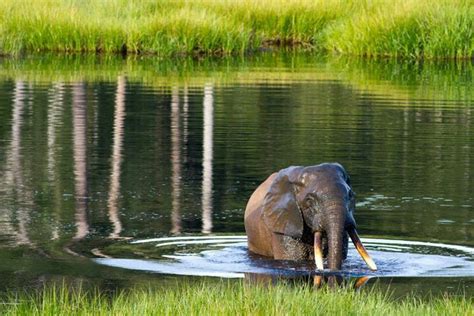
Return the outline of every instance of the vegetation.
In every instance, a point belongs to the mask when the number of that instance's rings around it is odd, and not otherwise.
[[[84,0],[2,0],[0,4],[0,53],[7,54],[42,51],[158,54],[159,56],[214,54],[218,55],[243,54],[272,46],[286,46],[356,55],[420,58],[446,57],[453,58],[468,58],[474,56],[474,6],[472,0],[438,1],[394,0],[352,1],[330,0],[265,0],[261,1],[241,0],[198,0],[194,1],[180,0],[165,1],[145,0],[108,0],[104,1]]]
[[[472,298],[461,297],[449,298],[450,297],[422,299],[413,297],[396,300],[391,299],[385,294],[373,290],[369,292],[356,292],[350,288],[314,290],[311,286],[277,286],[267,287],[246,285],[240,282],[221,282],[210,285],[203,282],[195,284],[185,284],[181,286],[153,290],[135,289],[107,296],[96,291],[91,294],[83,290],[70,290],[65,287],[49,288],[38,294],[8,295],[0,305],[0,314],[5,315],[200,315],[344,315],[453,315],[470,315],[474,313],[474,307]]]

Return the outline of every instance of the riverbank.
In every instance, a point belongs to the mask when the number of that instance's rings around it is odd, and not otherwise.
[[[435,58],[472,58],[474,54],[474,7],[471,1],[438,1],[434,4],[427,0],[354,1],[266,0],[256,2],[248,0],[230,1],[199,0],[195,1],[140,1],[46,0],[35,1],[21,0],[5,0],[0,3],[0,54],[13,55],[22,53],[47,52],[70,53],[74,52],[126,54],[152,54],[166,57],[180,55],[223,55],[246,54],[257,51],[284,47],[304,51],[322,51],[332,53],[373,57]]]
[[[0,314],[5,315],[329,315],[447,315],[470,315],[474,313],[473,299],[461,296],[457,297],[428,298],[424,299],[412,297],[396,300],[376,290],[357,292],[350,288],[332,289],[323,288],[316,290],[309,286],[297,285],[261,286],[247,285],[241,282],[223,282],[209,286],[203,282],[195,284],[184,284],[174,287],[152,290],[136,289],[108,295],[97,291],[73,290],[64,287],[46,289],[36,295],[12,294],[2,298],[0,304]]]

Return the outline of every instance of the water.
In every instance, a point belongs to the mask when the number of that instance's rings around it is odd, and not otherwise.
[[[279,276],[302,276],[328,273],[330,271],[316,271],[314,262],[307,262],[277,261],[253,255],[247,251],[247,241],[246,236],[231,236],[185,237],[173,237],[134,241],[132,244],[151,244],[151,248],[145,247],[140,248],[141,253],[153,254],[157,259],[129,258],[122,258],[116,253],[110,257],[102,251],[95,249],[96,256],[102,257],[94,260],[99,264],[127,269],[177,275],[206,276],[216,276],[226,278],[244,278],[246,273],[254,273]],[[352,246],[349,247],[348,256],[343,265],[341,274],[354,277],[368,276],[373,277],[418,277],[422,276],[437,277],[472,277],[474,269],[474,248],[464,246],[412,241],[377,239],[364,239],[363,241],[377,262],[378,271],[370,271]],[[129,248],[123,255],[130,256]]]
[[[474,162],[474,122],[472,116],[472,64],[371,62],[323,59],[317,56],[291,55],[274,56],[270,54],[238,59],[166,62],[158,59],[131,60],[85,58],[81,57],[9,59],[0,61],[0,270],[3,288],[35,287],[51,280],[67,278],[91,281],[102,286],[126,287],[142,280],[161,282],[186,275],[199,276],[240,277],[246,273],[281,275],[314,273],[311,263],[279,266],[273,261],[257,260],[246,253],[242,211],[250,194],[270,173],[290,165],[312,165],[327,161],[339,161],[348,170],[357,198],[356,218],[358,229],[380,270],[375,273],[369,272],[351,248],[344,268],[348,277],[367,276],[404,288],[417,286],[474,291],[474,199],[472,194]],[[176,238],[167,242],[179,242],[156,247],[156,238]]]

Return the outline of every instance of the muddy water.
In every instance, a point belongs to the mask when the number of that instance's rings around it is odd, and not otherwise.
[[[52,279],[71,278],[113,287],[126,287],[142,279],[157,282],[186,275],[199,276],[240,277],[245,273],[282,274],[313,274],[311,265],[283,266],[264,260],[255,260],[246,253],[242,211],[251,191],[272,172],[290,165],[310,165],[328,161],[341,162],[350,174],[358,202],[355,216],[359,232],[380,268],[376,273],[368,272],[351,248],[345,266],[348,276],[365,275],[407,288],[417,286],[474,291],[474,196],[474,130],[472,82],[472,64],[422,64],[325,60],[315,56],[280,56],[264,55],[243,60],[179,61],[163,65],[159,60],[94,60],[81,58],[8,60],[0,61],[0,274],[4,288],[35,287]]]

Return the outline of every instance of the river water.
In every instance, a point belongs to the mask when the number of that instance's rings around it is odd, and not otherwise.
[[[359,233],[379,267],[377,272],[368,271],[351,247],[344,268],[347,277],[367,276],[401,291],[417,289],[474,293],[474,136],[472,63],[422,63],[333,59],[319,56],[269,53],[240,59],[162,61],[156,58],[134,59],[88,57],[35,57],[0,60],[0,276],[2,289],[37,288],[50,281],[61,280],[88,282],[100,287],[123,288],[142,282],[161,283],[193,277],[241,278],[253,273],[273,276],[312,275],[314,267],[308,264],[277,263],[253,258],[247,253],[243,217],[246,201],[254,189],[272,172],[291,165],[308,165],[337,161],[346,167],[357,195],[356,219]]]

